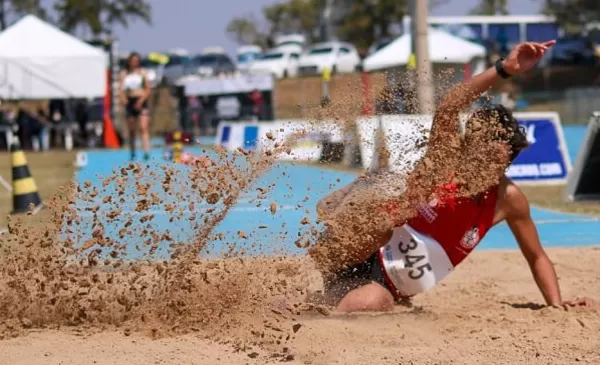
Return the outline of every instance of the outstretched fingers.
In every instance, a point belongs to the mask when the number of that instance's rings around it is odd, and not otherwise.
[[[552,40],[542,43],[542,45],[548,48],[549,47],[551,47],[556,44],[556,40]]]
[[[549,42],[543,43],[531,42],[527,42],[522,45],[523,49],[537,56],[542,56],[547,50],[549,46],[545,46],[547,45],[545,44]]]

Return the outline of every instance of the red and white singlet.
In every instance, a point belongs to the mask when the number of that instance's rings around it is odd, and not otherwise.
[[[418,208],[419,214],[405,224],[395,228],[391,239],[378,253],[385,281],[396,298],[409,297],[432,288],[443,279],[463,260],[468,256],[493,225],[498,189],[496,185],[476,198],[453,198],[456,186],[449,183],[443,187],[441,196]]]

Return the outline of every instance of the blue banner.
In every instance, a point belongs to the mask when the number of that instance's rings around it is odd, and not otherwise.
[[[231,130],[230,126],[224,126],[223,129],[220,144],[223,145],[227,144],[229,141],[230,134]]]
[[[252,150],[256,149],[258,142],[258,134],[259,130],[258,125],[252,125],[250,126],[246,126],[244,129],[244,146],[243,144],[244,149],[248,150]]]
[[[517,117],[520,125],[524,127],[527,132],[527,139],[530,145],[527,149],[523,150],[507,171],[507,176],[515,181],[565,182],[570,168],[570,163],[563,138],[562,129],[559,121],[555,118],[521,118]]]

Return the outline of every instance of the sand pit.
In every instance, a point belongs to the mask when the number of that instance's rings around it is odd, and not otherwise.
[[[238,352],[229,344],[220,344],[193,333],[187,335],[154,340],[142,334],[132,333],[127,336],[124,328],[94,334],[86,330],[66,327],[56,330],[33,330],[22,337],[1,341],[0,363],[17,365],[58,364],[139,365],[146,364],[259,364],[285,362],[292,364],[563,364],[599,364],[600,312],[596,309],[568,309],[540,308],[543,301],[519,252],[499,251],[475,252],[447,281],[436,289],[415,299],[413,308],[398,307],[393,314],[337,316],[326,316],[317,312],[298,316],[297,320],[302,326],[287,346],[289,356],[271,358],[272,353],[262,347]],[[597,263],[600,259],[600,248],[550,249],[549,254],[556,266],[565,296],[592,295],[600,291],[600,283],[597,279]]]

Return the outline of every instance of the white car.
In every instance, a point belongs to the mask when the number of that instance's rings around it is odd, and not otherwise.
[[[294,77],[297,75],[298,65],[298,60],[300,57],[300,53],[296,51],[288,49],[281,49],[275,48],[264,53],[261,58],[255,61],[250,68],[250,72],[257,73],[263,72],[272,74],[278,79],[290,77]]]
[[[236,54],[236,62],[238,70],[243,71],[249,70],[251,66],[261,55],[262,51],[261,47],[254,45],[245,45],[238,48]]]
[[[302,75],[312,75],[321,74],[326,67],[332,74],[339,73],[349,73],[357,71],[360,67],[361,61],[359,54],[355,47],[351,44],[343,42],[329,42],[325,43],[319,43],[314,45],[307,49],[305,53],[299,58],[299,73]]]
[[[304,48],[306,44],[306,36],[301,34],[285,34],[283,35],[279,35],[275,37],[275,48],[282,50],[291,51],[298,52],[296,53],[301,53]]]

